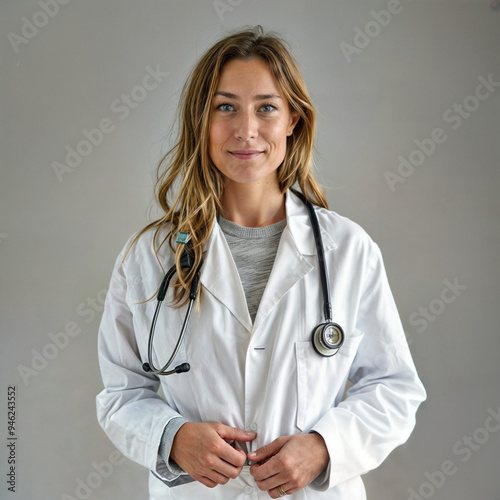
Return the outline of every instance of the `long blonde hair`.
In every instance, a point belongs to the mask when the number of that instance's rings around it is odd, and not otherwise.
[[[203,248],[209,236],[213,222],[220,207],[224,184],[223,177],[209,157],[209,131],[213,98],[218,85],[222,69],[226,63],[234,59],[259,58],[267,63],[271,72],[287,99],[290,107],[298,112],[300,117],[292,135],[288,136],[285,157],[277,172],[279,185],[282,193],[297,183],[306,197],[313,203],[328,208],[327,201],[321,188],[311,174],[315,124],[315,110],[310,100],[300,71],[293,57],[280,37],[273,33],[265,33],[261,25],[231,34],[221,39],[205,52],[192,71],[183,88],[180,100],[178,138],[176,143],[162,158],[157,168],[156,197],[165,215],[143,228],[132,243],[131,247],[143,233],[152,228],[156,229],[153,240],[155,245],[159,231],[167,227],[167,234],[155,249],[155,253],[167,241],[175,253],[178,276],[174,304],[180,306],[187,302],[189,289],[197,269],[202,261]],[[194,256],[194,265],[189,271],[180,267],[180,258],[184,248],[183,244],[174,245],[179,232],[189,233],[191,249]]]

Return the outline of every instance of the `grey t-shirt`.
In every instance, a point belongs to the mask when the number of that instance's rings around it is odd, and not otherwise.
[[[286,219],[271,225],[256,228],[240,226],[219,216],[218,221],[227,241],[240,276],[244,291],[250,316],[254,320],[274,263],[282,232],[286,226]]]

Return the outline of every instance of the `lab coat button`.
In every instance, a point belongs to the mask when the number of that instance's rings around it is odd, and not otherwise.
[[[245,486],[244,491],[244,493],[249,495],[253,493],[254,489],[250,486]]]
[[[253,431],[257,431],[258,427],[257,423],[252,423],[250,426],[250,430]]]

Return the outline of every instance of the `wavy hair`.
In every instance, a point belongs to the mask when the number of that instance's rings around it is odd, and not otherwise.
[[[308,95],[302,75],[293,57],[280,36],[271,32],[265,32],[261,26],[255,26],[229,35],[221,39],[204,53],[190,74],[183,88],[179,103],[178,120],[179,124],[177,141],[159,162],[155,189],[157,200],[164,213],[162,217],[151,223],[138,233],[132,244],[146,231],[156,228],[153,239],[157,258],[160,247],[167,241],[170,247],[176,254],[177,280],[175,284],[175,297],[172,305],[181,306],[187,302],[189,289],[194,276],[202,261],[203,248],[209,236],[216,214],[221,208],[221,200],[224,187],[224,179],[209,157],[209,131],[214,97],[224,65],[232,60],[258,58],[266,62],[291,108],[297,111],[300,117],[291,136],[288,136],[284,160],[277,170],[278,182],[282,193],[297,183],[306,197],[315,204],[328,208],[327,202],[322,189],[311,174],[316,112]],[[174,245],[179,232],[189,233],[191,250],[194,257],[194,266],[189,270],[181,268],[180,259],[185,244]],[[159,230],[167,228],[167,234],[158,242]]]

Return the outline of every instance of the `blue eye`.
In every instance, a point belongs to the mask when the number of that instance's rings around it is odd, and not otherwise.
[[[216,109],[220,110],[223,112],[228,112],[235,111],[235,109],[233,105],[228,103],[222,103],[217,106],[216,105]],[[267,103],[269,104],[263,104],[259,109],[265,113],[269,113],[276,110],[278,108],[272,104]]]
[[[222,111],[230,111],[234,110],[234,108],[231,104],[225,103],[218,105],[217,108],[218,109],[220,109]],[[227,109],[230,108],[232,109]]]
[[[270,104],[264,104],[263,106],[262,104],[261,110],[262,108],[264,112],[270,112],[276,109],[276,107],[274,105]],[[263,108],[267,108],[268,109],[263,109]]]

